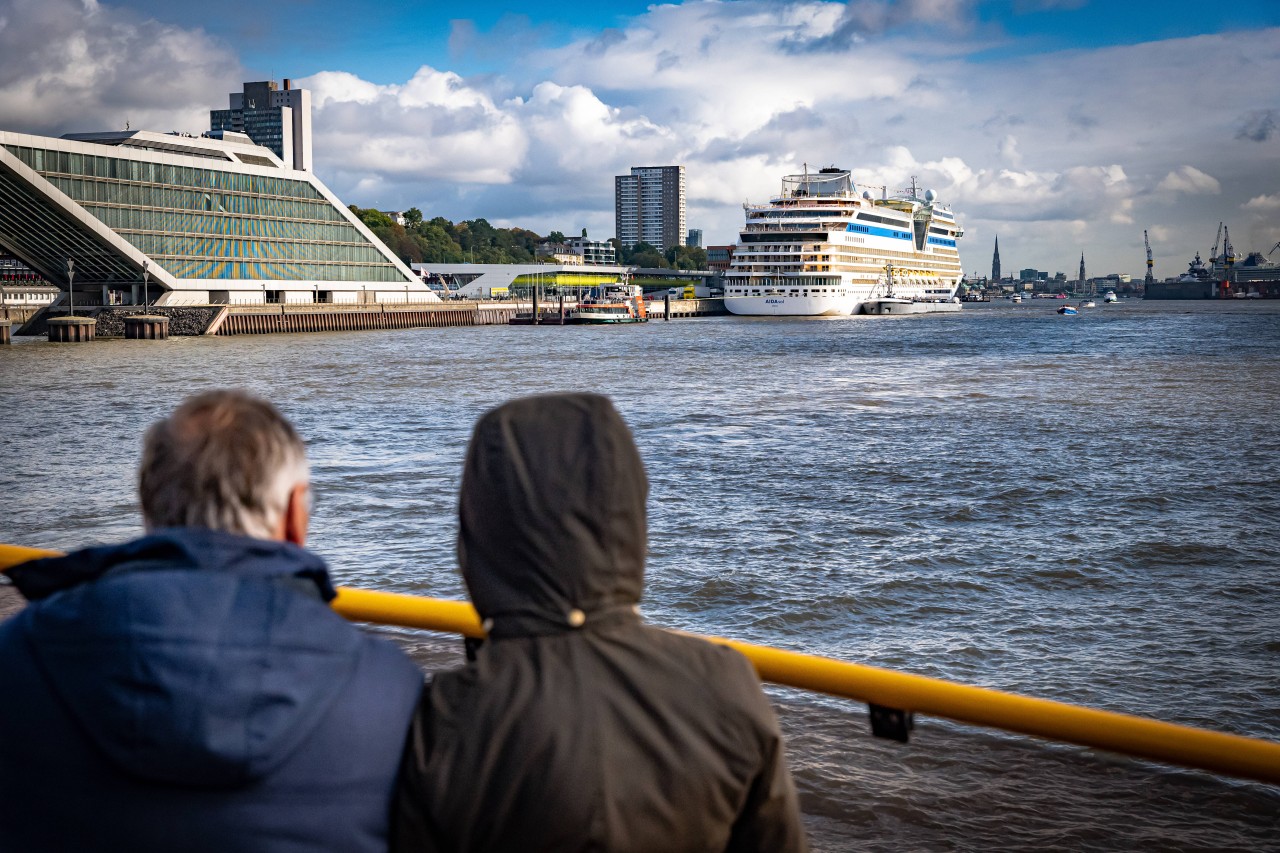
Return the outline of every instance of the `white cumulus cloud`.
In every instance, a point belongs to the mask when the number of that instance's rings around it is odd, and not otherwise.
[[[1280,193],[1270,195],[1265,194],[1254,197],[1241,206],[1245,209],[1253,211],[1280,211]]]
[[[1189,165],[1184,165],[1168,173],[1157,186],[1158,191],[1199,195],[1204,194],[1220,194],[1221,186],[1218,180],[1194,167]]]
[[[123,129],[127,121],[134,128],[192,131],[208,129],[208,110],[226,106],[227,94],[241,78],[240,61],[228,47],[197,30],[188,30],[137,17],[126,9],[100,5],[92,0],[8,0],[0,33],[0,115],[5,129],[36,133],[60,134],[67,132]]]

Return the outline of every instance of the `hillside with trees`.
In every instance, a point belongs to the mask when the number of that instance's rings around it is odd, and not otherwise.
[[[564,243],[564,233],[555,230],[545,237],[523,228],[496,228],[482,218],[454,223],[442,217],[427,220],[416,206],[403,213],[407,225],[402,226],[385,213],[374,209],[363,209],[351,204],[349,209],[395,254],[406,263],[533,263],[538,243]],[[679,246],[662,253],[647,243],[639,243],[630,250],[619,249],[617,239],[612,238],[621,264],[645,267],[685,269],[706,269],[706,254],[703,249]]]

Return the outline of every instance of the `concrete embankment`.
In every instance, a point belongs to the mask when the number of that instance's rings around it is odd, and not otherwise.
[[[77,308],[76,315],[96,319],[96,337],[125,337],[126,318],[147,314],[168,317],[168,336],[230,335],[365,330],[505,324],[522,306],[515,303],[450,302],[425,304],[297,305],[225,305],[164,307],[118,306],[92,306]],[[49,319],[67,316],[66,308],[56,307],[40,312],[14,334],[45,336]]]
[[[518,313],[532,311],[532,304],[527,302],[490,302],[452,301],[438,303],[410,304],[378,303],[347,305],[272,305],[148,306],[88,306],[76,309],[76,315],[96,319],[96,338],[125,337],[126,318],[144,314],[168,317],[168,336],[269,334],[377,330],[488,325],[505,325]],[[722,299],[694,299],[671,301],[671,319],[720,315],[726,314]],[[64,306],[56,306],[40,311],[20,328],[14,328],[13,335],[47,335],[48,320],[69,314]],[[662,302],[651,302],[647,304],[651,319],[663,319],[665,310]],[[542,305],[542,314],[554,310]]]

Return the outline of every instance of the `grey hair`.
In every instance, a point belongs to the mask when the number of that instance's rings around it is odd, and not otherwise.
[[[305,445],[287,419],[267,401],[240,390],[213,390],[186,399],[170,416],[152,425],[145,436],[138,489],[147,530],[164,527],[196,527],[223,531],[261,538],[271,538],[286,508],[290,492],[297,485],[309,482]]]

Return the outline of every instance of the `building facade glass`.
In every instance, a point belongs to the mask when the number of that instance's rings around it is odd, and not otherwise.
[[[405,276],[380,248],[374,246],[315,186],[305,180],[118,157],[6,144],[9,152],[178,279],[311,280],[341,282],[404,282]]]

